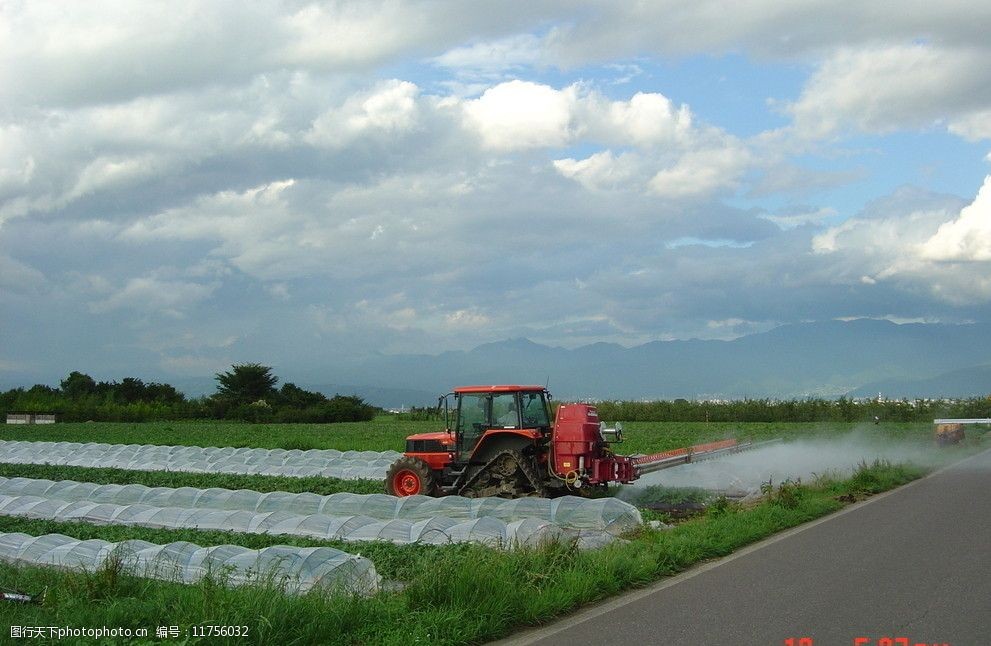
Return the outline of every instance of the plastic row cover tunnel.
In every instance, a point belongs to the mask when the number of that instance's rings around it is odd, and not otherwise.
[[[526,546],[533,547],[549,541],[574,541],[579,548],[597,548],[612,541],[614,536],[604,531],[568,529],[538,519],[525,519],[509,522],[490,517],[465,520],[437,517],[416,521],[400,519],[380,520],[362,516],[331,516],[323,514],[302,515],[284,511],[258,512],[243,510],[198,509],[131,504],[125,505],[84,501],[71,501],[33,496],[14,496],[0,495],[0,515],[69,522],[81,522],[157,528],[214,530],[277,535],[281,534],[350,541],[387,541],[399,544],[416,543],[440,544],[474,542],[507,549]]]
[[[250,490],[149,487],[137,484],[99,484],[22,478],[0,478],[0,494],[15,496],[37,496],[73,501],[89,501],[120,504],[143,504],[152,506],[236,510],[264,512],[281,510],[295,514],[358,515],[381,520],[421,520],[439,517],[454,519],[496,518],[505,521],[537,519],[568,528],[604,530],[617,535],[643,523],[636,507],[615,498],[586,499],[572,496],[553,499],[523,498],[512,500],[497,498],[473,499],[455,496],[436,498],[421,496],[398,497],[381,494],[338,493],[329,495],[277,492],[262,493]]]
[[[99,569],[110,558],[119,559],[128,572],[138,576],[188,583],[196,582],[208,574],[222,578],[229,584],[267,583],[276,585],[288,593],[304,593],[314,588],[350,594],[372,595],[378,590],[380,580],[370,560],[327,547],[304,547],[276,546],[255,550],[233,545],[203,547],[187,542],[178,542],[161,545],[138,540],[131,540],[115,543],[95,539],[83,541],[55,533],[36,537],[20,533],[0,533],[0,560],[11,563],[51,566],[92,571]]]
[[[297,450],[222,447],[173,446],[90,443],[0,441],[0,463],[51,464],[90,467],[108,467],[137,470],[280,475],[298,477],[319,476],[346,479],[383,479],[388,468],[401,454],[394,451],[377,452],[369,451],[340,451],[327,449]]]

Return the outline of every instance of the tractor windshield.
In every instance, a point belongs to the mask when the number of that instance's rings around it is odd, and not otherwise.
[[[550,423],[546,400],[544,392],[521,392],[520,397],[523,426],[528,428],[541,427],[549,427]]]

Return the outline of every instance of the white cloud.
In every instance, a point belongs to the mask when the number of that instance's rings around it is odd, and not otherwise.
[[[649,182],[649,190],[659,196],[674,198],[688,198],[707,194],[720,189],[732,189],[738,184],[741,176],[749,164],[751,159],[749,152],[741,146],[728,146],[720,149],[704,149],[687,153],[672,166],[658,171]]]
[[[632,64],[609,64],[604,66],[618,75],[610,83],[617,85],[625,84],[630,82],[635,78],[645,73],[643,69],[640,65]]]
[[[418,34],[423,32],[429,17],[417,12],[408,4],[395,2],[385,3],[370,2],[366,3],[337,3],[327,4],[309,3],[281,20],[286,30],[280,58],[291,64],[344,65],[378,60],[384,55],[401,49]]]
[[[940,209],[893,211],[862,218],[852,218],[812,238],[811,248],[816,255],[834,257],[835,281],[870,285],[883,284],[927,292],[940,301],[958,306],[991,300],[991,276],[977,263],[991,261],[991,228],[988,224],[991,177],[988,177],[973,203],[960,210]]]
[[[529,81],[514,80],[499,84],[486,90],[480,97],[462,102],[467,126],[478,132],[487,147],[503,151],[542,147],[562,147],[581,139],[611,145],[646,147],[685,143],[698,136],[690,109],[686,105],[676,106],[666,97],[658,93],[637,92],[627,101],[610,101],[594,90],[575,84],[559,89]]]
[[[286,3],[279,0],[261,0],[247,4],[216,3],[210,5],[184,0],[159,5],[107,0],[98,4],[37,2],[0,4],[0,96],[6,105],[13,98],[27,105],[55,103],[61,105],[98,104],[157,94],[216,86],[238,86],[261,74],[292,68],[314,72],[363,73],[394,57],[412,53],[431,56],[463,43],[469,35],[482,40],[507,36],[552,13],[550,7],[480,9],[472,3],[453,3],[431,0],[377,0]]]
[[[120,103],[75,109],[40,110],[11,129],[0,130],[0,140],[10,134],[17,146],[0,148],[0,219],[55,212],[86,199],[99,200],[112,193],[111,207],[99,215],[112,218],[114,212],[139,213],[147,210],[154,199],[182,200],[203,181],[223,184],[241,172],[237,167],[210,169],[211,160],[222,158],[232,159],[254,155],[283,147],[289,135],[279,129],[284,116],[272,117],[272,111],[288,111],[287,104],[298,110],[308,105],[307,97],[283,97],[284,84],[278,83],[266,89],[251,86],[239,93],[205,92],[198,94],[143,97]],[[291,135],[299,140],[299,128]],[[10,198],[3,200],[5,187]]]
[[[704,0],[688,3],[671,0],[657,0],[649,3],[588,3],[582,12],[552,29],[548,39],[548,57],[567,65],[579,66],[590,62],[650,54],[681,56],[701,53],[718,54],[741,51],[762,59],[791,59],[815,56],[841,46],[853,47],[871,45],[881,42],[908,42],[921,38],[937,43],[955,46],[986,46],[986,26],[991,19],[991,8],[980,0],[967,0],[951,3],[935,3],[922,0],[859,2],[852,0],[812,0],[789,3],[766,0],[744,3],[728,3],[717,0]]]
[[[930,235],[950,215],[944,210],[921,210],[904,213],[892,213],[884,217],[864,218],[851,218],[836,226],[830,228],[812,238],[812,251],[817,254],[843,253],[854,258],[860,257],[862,262],[855,263],[861,267],[865,264],[879,268],[886,268],[896,259],[918,256],[910,251]]]
[[[592,190],[612,189],[626,187],[635,179],[643,179],[643,174],[641,170],[642,160],[634,154],[626,153],[616,156],[609,150],[595,153],[581,161],[571,158],[553,160],[553,166],[564,176],[578,182],[587,189]]]
[[[0,96],[6,101],[14,97],[29,104],[55,102],[63,104],[115,100],[178,85],[201,85],[208,79],[220,79],[229,74],[242,76],[270,45],[270,25],[265,26],[263,12],[242,7],[233,21],[226,6],[172,3],[167,6],[106,2],[98,4],[5,3],[0,18],[8,37],[0,39],[0,58],[6,62],[0,73]],[[240,51],[240,57],[229,56],[232,50]]]
[[[398,267],[434,265],[438,262],[433,249],[421,246],[458,218],[449,214],[450,206],[438,209],[438,202],[460,194],[456,178],[402,175],[372,185],[337,188],[318,182],[285,180],[257,186],[243,191],[222,191],[132,222],[120,231],[119,240],[130,244],[202,242],[210,246],[210,257],[222,259],[248,276],[268,281],[281,281],[317,276],[339,279],[390,274]],[[456,249],[444,259],[454,264],[469,251]]]
[[[219,243],[216,253],[226,258],[240,270],[262,278],[279,278],[302,275],[314,270],[317,260],[312,251],[323,247],[329,230],[315,231],[313,221],[294,211],[285,197],[296,183],[292,178],[257,186],[242,192],[225,191],[197,199],[193,204],[165,211],[134,222],[121,231],[120,240],[137,242],[159,240],[207,240]],[[299,253],[309,248],[310,253]]]
[[[987,139],[991,139],[991,109],[985,109],[960,116],[954,119],[948,126],[949,131],[966,139],[973,141]]]
[[[488,78],[497,77],[508,72],[537,64],[540,58],[543,45],[542,39],[532,34],[524,33],[489,41],[477,42],[470,45],[457,47],[429,60],[436,66],[449,69],[461,76],[472,78]]]
[[[776,214],[767,214],[760,216],[786,230],[800,226],[821,224],[831,218],[835,218],[837,214],[836,210],[830,207],[820,207],[822,208],[802,209]]]
[[[669,198],[690,198],[706,196],[718,190],[735,187],[746,169],[752,164],[753,157],[742,142],[714,127],[696,124],[688,105],[677,106],[665,96],[657,93],[636,93],[628,100],[611,101],[594,91],[583,91],[576,85],[571,88],[574,131],[582,134],[580,139],[634,150],[617,153],[610,149],[594,153],[583,159],[564,158],[553,161],[555,169],[565,177],[576,181],[589,190],[631,189]]]
[[[991,70],[984,64],[989,52],[981,49],[947,49],[928,44],[843,48],[828,58],[808,82],[799,100],[788,107],[800,132],[806,136],[821,137],[833,134],[848,124],[867,132],[886,133],[901,129],[929,128],[951,119],[951,128],[966,132],[972,136],[983,131],[973,121],[976,113],[991,104]],[[952,125],[959,118],[960,124]]]
[[[980,64],[989,51],[984,26],[991,17],[987,4],[976,0],[949,5],[915,0],[904,3],[811,2],[783,4],[769,0],[729,6],[720,2],[622,4],[578,3],[564,7],[555,3],[507,4],[495,7],[430,1],[314,2],[288,8],[277,0],[260,0],[249,7],[176,2],[165,8],[121,3],[65,6],[39,2],[4,5],[0,15],[0,95],[9,106],[14,98],[28,105],[106,104],[145,95],[159,95],[218,86],[234,87],[289,68],[317,74],[360,72],[415,51],[444,69],[492,75],[525,69],[541,63],[579,66],[601,61],[635,70],[635,64],[615,62],[627,56],[739,52],[778,59],[827,60],[794,108],[807,129],[823,131],[842,118],[871,130],[924,125],[946,118],[951,127],[975,137],[971,116],[988,108],[986,67]],[[818,96],[828,100],[819,111],[815,104]]]
[[[987,176],[973,203],[961,210],[957,219],[942,224],[934,235],[921,245],[921,255],[924,259],[938,261],[955,261],[960,262],[991,261],[991,176]]]
[[[616,153],[609,149],[596,152],[583,159],[563,158],[552,161],[554,168],[563,176],[573,180],[590,190],[613,190],[627,187],[639,191],[648,190],[658,195],[681,198],[705,195],[720,189],[735,186],[751,161],[751,155],[740,142],[714,128],[697,126],[687,105],[677,106],[662,94],[637,92],[628,100],[609,100],[597,92],[576,84],[559,89],[539,84],[516,80],[495,85],[477,98],[462,102],[466,127],[478,133],[484,146],[500,153],[537,148],[562,148],[578,142],[588,142],[632,148],[636,151]],[[443,103],[454,106],[457,100],[450,98]]]
[[[592,133],[596,133],[605,141],[619,141],[640,147],[681,141],[693,137],[693,118],[688,105],[675,106],[670,99],[658,93],[637,92],[627,101],[616,101],[606,102],[593,93],[587,98],[584,105]]]
[[[407,81],[391,80],[379,84],[375,89],[350,97],[342,107],[330,109],[315,119],[312,129],[306,136],[307,141],[319,145],[328,145],[334,147],[343,147],[358,138],[369,133],[381,135],[399,135],[416,127],[418,109],[417,100],[419,89],[416,85]]]
[[[148,209],[147,186],[168,185],[162,202],[180,203],[194,196],[174,192],[174,176],[190,193],[210,191],[211,186],[196,186],[203,178],[221,190],[246,182],[233,159],[257,171],[262,182],[273,178],[257,165],[268,160],[284,167],[287,159],[303,158],[309,172],[334,177],[352,171],[387,176],[399,166],[417,167],[417,159],[427,159],[442,172],[497,160],[501,154],[526,149],[559,148],[585,142],[662,151],[664,158],[638,171],[642,176],[676,161],[680,152],[705,140],[723,137],[716,130],[697,127],[687,106],[677,106],[661,94],[636,92],[627,100],[610,100],[578,83],[561,88],[518,80],[496,85],[474,100],[425,94],[412,82],[394,79],[359,89],[330,87],[304,74],[258,79],[232,96],[229,91],[139,98],[116,104],[55,111],[41,115],[28,135],[17,131],[18,150],[33,150],[30,160],[14,159],[7,174],[15,195],[0,205],[0,218],[57,211],[86,197],[97,198],[114,192],[116,209],[132,215]],[[580,174],[587,186],[613,182],[599,177],[600,172]],[[322,154],[341,154],[337,159],[313,158],[309,151],[314,148]],[[334,98],[329,109],[320,95],[330,89]],[[609,153],[629,166],[634,157]],[[209,175],[199,172],[204,166],[217,168]],[[477,138],[465,138],[465,128]]]
[[[176,318],[181,318],[184,311],[210,296],[217,286],[197,283],[177,281],[165,281],[152,277],[130,278],[121,289],[105,299],[91,303],[90,310],[95,313],[103,313],[123,308],[135,309],[143,312],[164,314]]]
[[[68,201],[97,191],[120,187],[151,176],[166,170],[165,164],[160,162],[155,155],[140,155],[133,157],[111,158],[102,156],[95,159],[82,169],[75,184],[66,197]]]
[[[576,125],[573,120],[573,107],[577,100],[577,87],[573,86],[560,91],[548,86],[526,81],[514,80],[488,89],[479,98],[466,101],[463,107],[468,126],[478,132],[484,144],[490,148],[504,151],[543,147],[559,147],[565,145],[574,138]]]
[[[447,326],[454,328],[483,328],[491,323],[492,319],[488,316],[482,313],[476,308],[470,309],[460,309],[448,314],[444,318]]]

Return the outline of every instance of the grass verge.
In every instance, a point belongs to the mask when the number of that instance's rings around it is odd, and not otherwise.
[[[381,564],[384,571],[408,574],[402,591],[365,599],[330,597],[315,592],[295,599],[266,588],[230,589],[209,581],[189,586],[139,579],[122,574],[111,576],[0,565],[0,586],[36,593],[48,589],[45,605],[0,605],[0,624],[148,627],[163,625],[247,624],[249,637],[229,640],[233,643],[336,644],[466,644],[496,638],[522,626],[545,622],[580,606],[681,571],[701,561],[724,556],[745,545],[839,509],[849,501],[903,484],[924,474],[923,468],[879,462],[863,465],[850,479],[822,480],[807,484],[786,482],[769,489],[761,501],[748,507],[730,503],[713,505],[706,515],[661,532],[645,527],[628,537],[630,541],[583,553],[568,545],[552,545],[540,549],[503,552],[473,545],[409,551],[405,566]]]

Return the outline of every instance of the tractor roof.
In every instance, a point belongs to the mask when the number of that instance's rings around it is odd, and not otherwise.
[[[545,387],[540,385],[477,385],[473,386],[469,386],[455,387],[454,393],[483,393],[506,392],[516,392],[520,391],[531,392],[541,392],[545,390]]]

